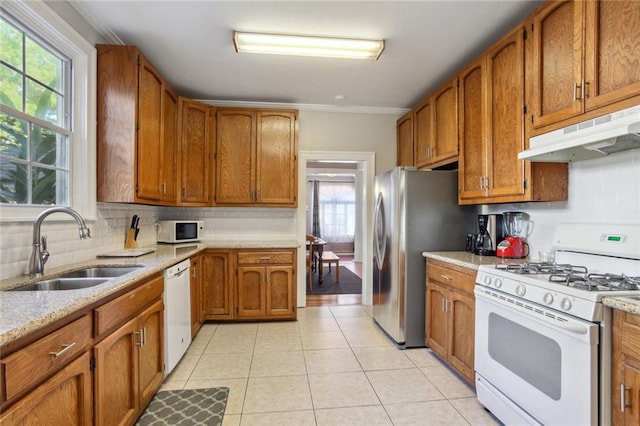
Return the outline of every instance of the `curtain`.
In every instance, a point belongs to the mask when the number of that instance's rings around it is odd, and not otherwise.
[[[355,222],[356,194],[354,182],[323,182],[318,182],[319,192],[314,191],[317,196],[319,207],[319,225],[323,233],[322,237],[326,242],[345,243],[351,243],[354,241],[355,229]],[[314,204],[314,219],[316,209]]]
[[[312,235],[318,238],[321,238],[320,210],[319,207],[319,181],[314,179],[313,184],[313,194],[312,217]]]

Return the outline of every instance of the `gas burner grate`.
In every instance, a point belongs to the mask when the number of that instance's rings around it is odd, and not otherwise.
[[[520,263],[497,264],[494,266],[498,269],[519,274],[548,274],[565,275],[574,273],[587,274],[587,268],[582,266],[575,266],[568,264],[560,264],[544,262],[530,262],[528,263]]]
[[[640,290],[640,277],[630,277],[624,274],[619,275],[613,274],[589,274],[587,279],[600,290],[620,291],[625,290]]]

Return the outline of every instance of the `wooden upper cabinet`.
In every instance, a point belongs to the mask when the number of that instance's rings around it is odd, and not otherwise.
[[[433,111],[431,105],[432,97],[427,97],[414,108],[414,162],[417,167],[424,167],[428,165],[433,161],[435,154],[435,141],[433,131]]]
[[[133,46],[98,45],[97,124],[97,183],[98,201],[168,205],[175,205],[175,158],[170,153],[175,152],[177,109],[177,98],[168,85],[139,50]]]
[[[297,111],[269,110],[218,109],[217,114],[217,149],[216,153],[217,169],[215,201],[217,205],[251,205],[293,207],[297,206]]]
[[[533,127],[538,128],[580,114],[582,110],[582,57],[583,33],[582,27],[583,11],[583,3],[579,1],[562,1],[558,2],[549,2],[534,15],[532,31],[533,41],[533,94],[535,101],[533,105]]]
[[[261,111],[257,113],[256,152],[256,202],[261,204],[290,205],[295,205],[297,197],[297,114],[293,112]]]
[[[414,150],[413,127],[413,111],[409,111],[398,119],[396,124],[397,138],[397,157],[396,166],[414,166]]]
[[[457,86],[457,78],[454,78],[441,87],[433,96],[432,102],[433,114],[434,137],[435,155],[430,162],[432,167],[436,167],[448,164],[458,160],[458,109]]]
[[[208,206],[212,205],[211,187],[212,183],[211,173],[213,145],[215,129],[211,127],[214,122],[211,117],[215,112],[214,108],[186,98],[180,97],[180,143],[181,149],[180,188],[179,205]]]
[[[585,77],[585,109],[590,110],[640,94],[640,2],[636,0],[629,1],[585,1]]]

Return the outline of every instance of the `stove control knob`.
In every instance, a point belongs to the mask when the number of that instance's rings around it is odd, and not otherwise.
[[[561,307],[566,311],[570,310],[572,306],[572,305],[571,301],[567,298],[564,298],[561,303]]]
[[[489,286],[491,283],[492,279],[490,275],[485,275],[483,280],[485,285]]]
[[[502,280],[499,278],[498,277],[495,281],[494,287],[495,286],[497,288],[501,288],[502,286]]]
[[[546,293],[544,296],[543,300],[545,304],[550,305],[552,304],[554,299],[552,294],[550,293]]]
[[[516,288],[516,294],[521,297],[525,295],[526,291],[526,290],[525,286],[521,285],[518,285]]]

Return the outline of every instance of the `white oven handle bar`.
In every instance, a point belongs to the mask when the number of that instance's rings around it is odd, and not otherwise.
[[[516,299],[506,295],[500,294],[492,290],[476,285],[474,292],[476,298],[480,298],[518,314],[523,315],[533,320],[551,327],[562,332],[574,334],[582,335],[581,340],[590,340],[597,337],[590,333],[592,323],[583,324],[581,320],[570,318],[542,308],[535,307],[526,303],[526,301],[517,300],[522,306],[516,305]],[[560,318],[561,320],[547,318],[547,314],[552,318]]]

